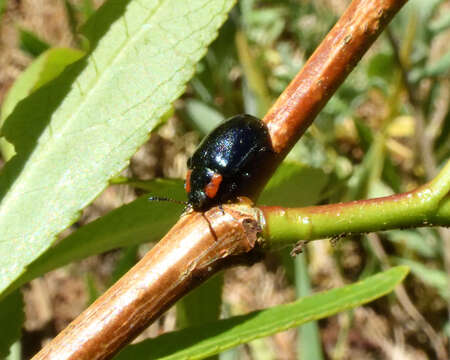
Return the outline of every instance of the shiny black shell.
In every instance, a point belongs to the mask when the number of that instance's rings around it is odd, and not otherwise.
[[[267,126],[258,119],[251,115],[236,115],[220,125],[204,138],[193,155],[188,161],[188,175],[186,181],[186,189],[188,193],[188,200],[194,210],[203,211],[215,205],[235,199],[239,196],[251,196],[254,178],[264,165],[263,161],[267,154],[273,152]],[[213,175],[220,176],[220,184],[212,197],[207,195],[207,186],[211,183]]]

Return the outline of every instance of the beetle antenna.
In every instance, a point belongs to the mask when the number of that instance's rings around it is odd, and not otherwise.
[[[147,199],[150,201],[167,202],[171,202],[182,205],[186,206],[190,204],[189,203],[185,201],[181,201],[165,197],[153,196],[151,196]]]

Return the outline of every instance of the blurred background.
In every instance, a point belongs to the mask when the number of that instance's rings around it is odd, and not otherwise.
[[[450,0],[411,0],[369,51],[319,115],[314,124],[288,156],[287,164],[296,167],[279,177],[290,177],[291,187],[265,192],[260,203],[293,206],[333,203],[382,196],[411,190],[433,178],[450,155]],[[413,274],[393,293],[364,307],[239,347],[220,355],[222,359],[445,359],[449,348],[450,326],[450,230],[426,228],[389,231],[376,234],[350,236],[313,242],[295,259],[289,255],[290,249],[268,254],[263,261],[251,267],[233,269],[207,283],[176,309],[172,309],[140,336],[139,340],[194,323],[191,313],[193,300],[219,306],[222,318],[291,301],[297,297],[351,283],[397,264],[408,264]],[[262,117],[277,97],[299,70],[348,5],[346,0],[240,0],[196,71],[184,95],[174,103],[173,114],[135,155],[123,175],[135,179],[184,178],[187,160],[203,136],[224,119],[243,112]],[[147,244],[108,252],[51,272],[24,287],[26,318],[22,340],[23,359],[27,359],[66,325],[152,246]],[[49,48],[62,46],[85,51],[86,45],[79,31],[82,25],[102,2],[91,0],[0,0],[0,98],[3,120],[8,111],[8,92],[15,80],[33,60]],[[142,194],[142,190],[126,185],[109,187],[83,214],[81,219],[61,236],[65,235]],[[8,144],[1,142],[0,168],[9,154]]]

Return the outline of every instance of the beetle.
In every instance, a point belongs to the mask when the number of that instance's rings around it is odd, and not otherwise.
[[[188,167],[185,184],[185,189],[188,196],[188,204],[196,211],[204,211],[215,205],[234,200],[241,196],[248,196],[252,193],[257,173],[263,169],[263,162],[267,154],[273,153],[270,137],[267,127],[264,123],[255,117],[245,114],[241,114],[233,117],[221,124],[205,137],[187,163]]]

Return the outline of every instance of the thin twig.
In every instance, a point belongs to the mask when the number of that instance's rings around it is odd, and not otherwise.
[[[354,0],[333,28],[328,34],[304,66],[279,97],[263,119],[268,127],[276,157],[267,160],[266,166],[261,175],[261,181],[256,191],[261,190],[286,155],[311,124],[319,112],[346,78],[392,18],[408,0]]]

